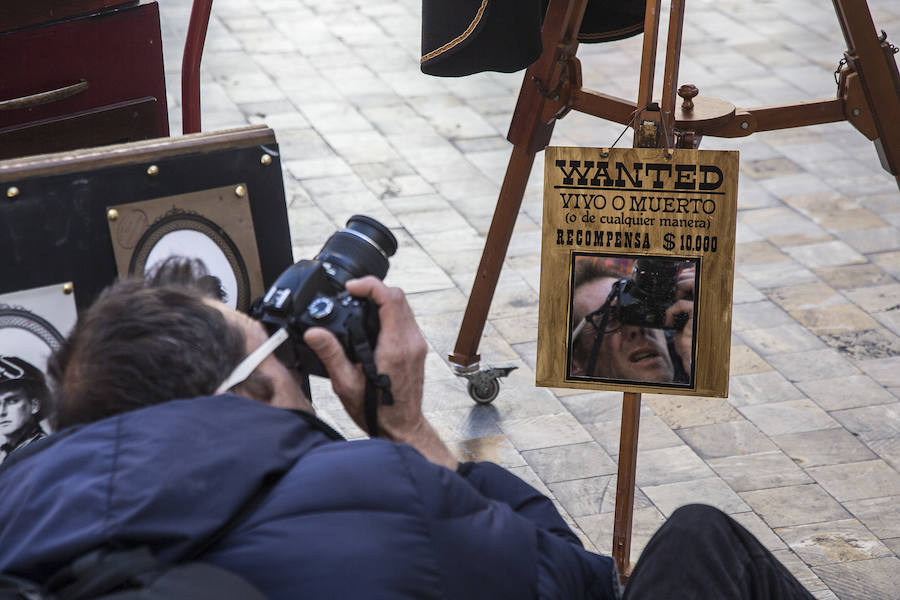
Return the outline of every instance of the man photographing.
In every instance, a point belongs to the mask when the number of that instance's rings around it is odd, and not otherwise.
[[[575,265],[573,303],[573,328],[570,376],[650,383],[690,383],[693,347],[695,267],[689,263],[681,264],[674,261],[636,260],[633,278],[623,278],[619,272],[604,265],[593,257],[577,257]]]
[[[147,546],[164,561],[174,561],[210,536],[264,488],[269,490],[234,528],[201,555],[201,559],[244,577],[269,598],[619,598],[620,592],[612,559],[585,551],[548,499],[508,472],[490,463],[458,463],[421,411],[426,345],[403,293],[368,277],[346,282],[348,292],[374,302],[382,325],[374,353],[379,372],[389,376],[394,403],[378,408],[378,427],[384,438],[346,442],[315,417],[294,373],[270,355],[226,394],[211,395],[267,337],[260,324],[189,287],[151,287],[141,281],[124,281],[110,288],[83,314],[63,347],[49,363],[56,387],[58,432],[0,471],[0,570],[40,581],[93,548]],[[735,522],[709,506],[677,510],[646,548],[625,593],[632,598],[811,598],[778,562]],[[311,327],[303,337],[328,370],[335,391],[353,420],[364,427],[365,376],[330,331]]]

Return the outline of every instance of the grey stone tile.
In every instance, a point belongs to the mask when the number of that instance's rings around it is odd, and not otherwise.
[[[878,321],[880,323],[895,334],[900,335],[900,310],[894,310],[889,312],[877,313],[873,315]]]
[[[851,332],[879,328],[878,323],[869,315],[854,305],[849,303],[841,305],[834,305],[804,310],[791,311],[791,315],[798,321],[816,335],[841,334]]]
[[[577,517],[605,513],[612,513],[615,509],[616,495],[616,475],[608,475],[607,476],[595,477],[552,483],[548,484],[553,493],[559,501],[573,517]],[[637,487],[634,492],[634,510],[652,507],[652,503],[647,498]]]
[[[856,367],[834,350],[824,349],[767,356],[767,361],[790,380],[796,382],[820,379],[828,377],[857,375],[859,372]]]
[[[739,494],[767,523],[771,527],[781,527],[851,518],[849,514],[844,508],[817,484],[809,484],[743,492]]]
[[[537,490],[542,494],[555,500],[551,491],[547,486],[528,465],[508,468],[509,471]]]
[[[653,410],[670,428],[675,429],[739,420],[742,418],[725,399],[719,398],[674,396],[662,395],[647,395],[645,401]]]
[[[890,599],[900,597],[900,560],[896,557],[886,557],[868,560],[842,563],[813,568],[814,572],[832,589],[839,598],[856,599]]]
[[[552,483],[548,484],[555,497],[566,509],[571,516],[576,518],[588,515],[600,514],[608,492],[615,480],[615,476],[610,475],[599,477],[592,477]],[[614,494],[611,500],[614,504]]]
[[[812,271],[793,260],[785,261],[735,267],[735,272],[756,288],[762,290],[804,283],[817,282],[817,277]]]
[[[805,394],[791,383],[779,372],[774,370],[766,372],[737,376],[733,376],[730,381],[730,392],[728,401],[735,407],[803,399]]]
[[[735,277],[733,285],[733,305],[751,302],[756,302],[765,300],[765,295],[760,292],[742,277]]]
[[[511,344],[515,344],[527,342],[536,342],[537,338],[537,330],[538,316],[535,312],[511,317],[491,319],[492,323],[499,333]]]
[[[721,479],[715,477],[707,479],[688,481],[652,486],[645,486],[641,488],[646,495],[667,518],[679,507],[686,504],[701,503],[713,506],[727,513],[742,512],[750,510],[746,503]]]
[[[833,412],[832,416],[853,434],[858,436],[866,442],[888,438],[895,438],[900,436],[900,403],[895,402],[888,404],[864,407]]]
[[[749,531],[767,549],[771,551],[788,549],[785,544],[761,518],[753,512],[743,512],[730,514],[731,517]]]
[[[736,344],[731,347],[729,371],[731,375],[736,376],[764,372],[772,370],[772,368],[763,357],[744,344]]]
[[[867,262],[866,258],[861,254],[842,241],[830,241],[821,243],[811,244],[786,248],[786,252],[796,261],[811,269],[832,267],[850,264],[857,264]]]
[[[855,303],[868,312],[883,312],[900,308],[900,284],[894,283],[890,284],[850,289],[845,291],[845,295]]]
[[[900,472],[900,438],[893,437],[891,438],[878,439],[868,441],[867,444],[875,453]]]
[[[876,458],[874,454],[854,436],[843,428],[828,429],[772,436],[771,440],[776,444],[797,464],[804,468],[811,467],[863,461]]]
[[[882,268],[888,273],[896,277],[900,274],[900,252],[896,251],[884,252],[870,255],[871,261]]]
[[[616,465],[596,442],[558,446],[521,452],[523,457],[543,480],[548,483],[616,473]]]
[[[853,289],[866,286],[885,285],[895,283],[894,279],[875,264],[859,264],[820,269],[816,269],[815,273],[830,285],[840,289]]]
[[[632,562],[636,562],[647,543],[665,519],[661,513],[654,507],[635,509],[633,514],[631,551],[630,556]],[[600,553],[611,554],[614,519],[614,513],[608,512],[575,518],[577,524],[586,533]]]
[[[814,335],[791,319],[789,323],[773,327],[757,329],[747,329],[741,332],[740,336],[751,349],[764,356],[775,354],[793,353],[824,348],[826,346],[821,339]]]
[[[894,357],[900,354],[900,337],[884,329],[872,329],[867,330],[833,334],[821,334],[822,339],[830,346],[852,361],[864,361]]]
[[[861,361],[858,364],[862,370],[876,381],[886,387],[900,387],[900,356],[876,359]]]
[[[732,329],[739,332],[750,329],[768,328],[795,322],[788,314],[775,304],[767,300],[760,302],[740,304],[733,307]]]
[[[773,551],[773,555],[780,561],[807,591],[814,593],[828,590],[827,586],[819,578],[791,549]]]
[[[490,411],[480,410],[476,407],[430,412],[427,418],[443,440],[450,442],[472,439],[502,434],[493,415]]]
[[[784,309],[790,311],[806,310],[842,304],[848,304],[848,300],[833,288],[822,282],[817,282],[792,285],[776,288],[766,292],[773,301]]]
[[[687,446],[676,447],[653,450],[638,453],[636,482],[641,487],[709,478],[715,476],[712,470]]]
[[[900,494],[900,474],[882,460],[872,460],[863,462],[808,468],[807,472],[827,491],[840,502]]]
[[[475,407],[467,392],[466,386],[454,377],[448,379],[445,365],[439,365],[445,369],[437,372],[436,365],[430,371],[435,374],[429,377],[429,369],[426,369],[426,380],[424,385],[423,404],[423,411],[429,413],[447,410],[470,409]]]
[[[711,459],[707,463],[737,492],[812,483],[811,479],[789,458],[783,453],[777,451]]]
[[[831,378],[814,381],[799,382],[797,386],[811,399],[822,408],[827,411],[832,411],[892,402],[896,399],[880,385],[870,378],[863,375]]]
[[[807,399],[740,407],[738,410],[768,436],[838,427],[840,425],[820,408]]]
[[[895,555],[900,555],[900,537],[896,538],[884,539],[881,541],[893,551]]]
[[[681,439],[661,420],[650,412],[646,413],[642,411],[638,439],[638,451],[654,450],[682,445]],[[617,456],[619,452],[621,425],[620,419],[616,420],[587,424],[584,426],[591,434],[611,456]]]
[[[718,458],[722,457],[758,453],[777,449],[775,445],[751,423],[746,421],[736,421],[731,422],[681,429],[677,434],[704,459]]]
[[[499,435],[492,435],[460,441],[449,445],[458,459],[462,461],[491,462],[506,468],[526,466],[526,462],[505,436]]]
[[[900,496],[886,496],[884,497],[844,502],[844,506],[852,513],[874,534],[880,538],[887,538],[900,537]]]
[[[576,390],[574,394],[564,396],[560,400],[566,407],[581,423],[612,422],[621,422],[621,408],[623,401],[622,394],[618,392],[594,392],[586,393],[582,390]],[[649,411],[649,407],[642,407],[641,415],[643,419],[645,411]]]
[[[592,441],[590,434],[571,415],[567,414],[548,415],[518,419],[503,420],[500,424],[503,431],[518,450],[522,451],[574,443]]]
[[[858,521],[854,519],[802,525],[776,529],[775,531],[803,561],[812,566],[819,566],[832,563],[864,560],[892,555],[891,551],[874,536]]]

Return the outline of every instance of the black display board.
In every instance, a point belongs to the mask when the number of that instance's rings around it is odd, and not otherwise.
[[[101,291],[121,274],[114,250],[115,219],[132,204],[172,201],[166,218],[172,221],[172,211],[186,217],[174,221],[202,222],[228,239],[234,236],[234,228],[253,228],[237,235],[251,240],[259,259],[237,255],[238,262],[257,269],[262,281],[253,291],[261,294],[293,260],[278,147],[273,132],[263,125],[234,130],[147,141],[4,161],[0,162],[0,294],[71,281],[78,310],[86,309]],[[227,214],[231,209],[193,211],[193,199],[217,194],[224,203],[231,194],[249,205],[250,220]],[[133,219],[135,241],[164,217],[151,213],[145,224]],[[244,283],[247,275],[240,274],[239,280]],[[235,263],[233,253],[229,253],[229,261]],[[231,221],[230,227],[217,221]]]

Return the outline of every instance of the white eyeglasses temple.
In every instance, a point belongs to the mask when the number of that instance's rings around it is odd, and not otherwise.
[[[571,338],[573,341],[577,338],[587,323],[587,319],[583,318],[576,327],[573,331]]]
[[[288,333],[285,328],[281,328],[267,340],[238,364],[234,370],[229,376],[215,391],[216,395],[223,393],[246,380],[255,369],[289,337]]]

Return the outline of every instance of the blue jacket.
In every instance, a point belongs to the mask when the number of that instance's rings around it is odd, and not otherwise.
[[[414,448],[381,440],[334,441],[312,420],[236,396],[220,396],[174,401],[113,417],[88,425],[54,442],[28,457],[0,470],[0,571],[39,580],[101,544],[148,545],[164,560],[172,560],[193,542],[207,537],[259,489],[268,473],[285,472],[280,481],[244,521],[203,558],[243,576],[271,598],[615,598],[614,561],[585,551],[547,498],[505,470],[489,463],[463,464],[458,474],[428,462]]]

